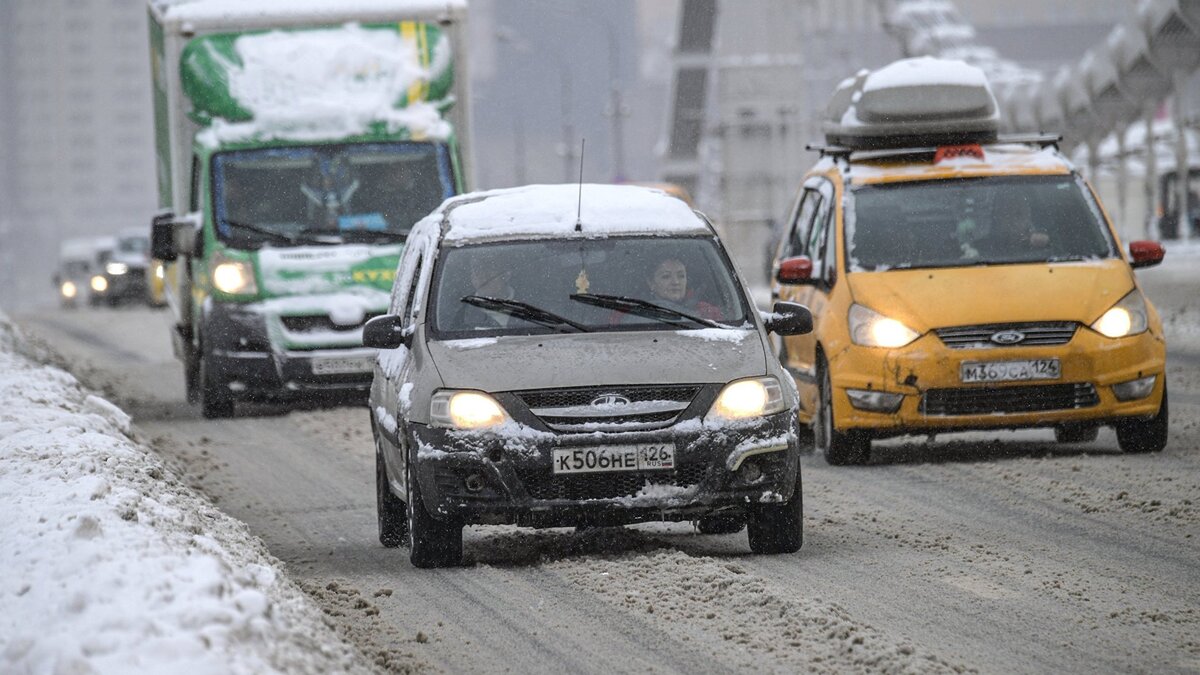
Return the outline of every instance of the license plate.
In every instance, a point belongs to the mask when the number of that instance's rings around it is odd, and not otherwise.
[[[375,357],[321,357],[312,359],[311,364],[313,375],[326,375],[368,373],[374,370]]]
[[[673,444],[647,444],[578,448],[557,448],[553,450],[553,470],[555,474],[661,470],[669,470],[675,468],[674,459],[675,448]]]
[[[960,367],[960,378],[963,383],[979,383],[1055,379],[1061,378],[1060,359],[1037,359],[1030,360],[995,362],[963,362]]]

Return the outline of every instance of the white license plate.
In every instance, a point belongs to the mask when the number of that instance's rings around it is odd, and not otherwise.
[[[960,365],[960,378],[963,383],[979,383],[1036,380],[1057,379],[1061,377],[1060,359],[1036,359],[1032,360],[994,362],[965,362]]]
[[[675,448],[673,444],[665,443],[575,448],[557,448],[553,450],[553,470],[555,474],[660,470],[669,470],[675,468],[674,457]]]
[[[376,358],[372,357],[318,357],[311,360],[312,373],[316,375],[328,375],[345,374],[368,373],[373,371]]]

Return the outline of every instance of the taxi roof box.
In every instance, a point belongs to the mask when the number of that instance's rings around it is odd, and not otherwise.
[[[996,140],[999,126],[998,106],[983,71],[964,62],[921,57],[900,60],[875,71],[863,70],[839,84],[827,107],[823,128],[827,145],[866,150],[992,142]]]

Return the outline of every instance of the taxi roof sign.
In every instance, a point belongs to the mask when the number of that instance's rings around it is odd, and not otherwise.
[[[961,61],[922,57],[899,60],[876,71],[863,70],[838,85],[826,109],[823,130],[827,144],[854,149],[881,149],[932,145],[937,146],[994,142],[1000,125],[998,107],[984,72]]]

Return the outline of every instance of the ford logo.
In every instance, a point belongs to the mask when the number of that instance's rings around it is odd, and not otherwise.
[[[591,401],[591,405],[595,407],[601,407],[622,406],[627,405],[631,402],[627,397],[613,393],[607,393],[599,396]]]
[[[1022,342],[1026,337],[1024,333],[1014,330],[1006,330],[995,333],[990,337],[990,341],[999,345],[1012,345]]]

